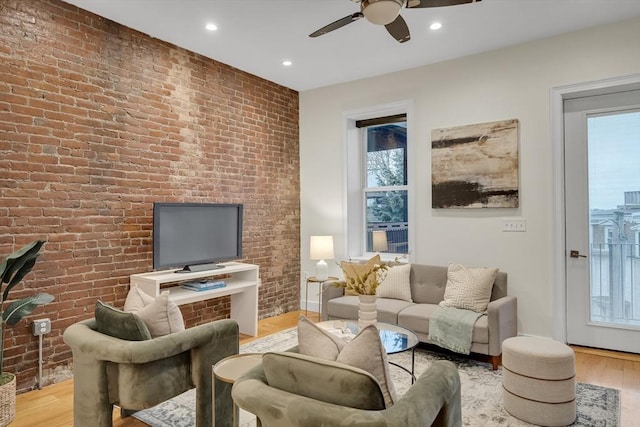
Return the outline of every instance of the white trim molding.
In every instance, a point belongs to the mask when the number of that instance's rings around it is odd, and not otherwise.
[[[365,218],[348,217],[349,205],[355,211],[364,212],[362,206],[364,202],[360,196],[352,193],[354,188],[361,190],[363,177],[348,173],[352,164],[362,164],[361,159],[363,155],[360,149],[360,140],[360,129],[356,128],[355,121],[406,113],[407,121],[407,173],[410,180],[408,187],[408,218],[409,230],[408,241],[409,253],[413,254],[415,231],[415,181],[415,152],[416,140],[415,121],[413,107],[413,99],[386,104],[373,106],[342,112],[343,132],[343,147],[344,153],[343,174],[346,178],[344,182],[343,195],[344,193],[343,208],[344,228],[346,237],[343,241],[342,253],[348,258],[356,258],[364,255],[364,250],[361,233]],[[356,209],[356,203],[360,205],[360,209]]]
[[[553,338],[562,342],[566,342],[567,332],[567,292],[566,269],[565,265],[566,259],[565,223],[566,217],[565,209],[564,128],[564,111],[563,104],[564,100],[632,89],[640,87],[640,74],[617,77],[595,81],[554,87],[550,89],[550,115],[551,129],[553,180],[553,201],[551,238],[553,249],[550,253],[554,286],[553,317]]]

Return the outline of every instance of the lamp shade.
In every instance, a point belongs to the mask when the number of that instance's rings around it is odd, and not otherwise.
[[[403,5],[403,0],[363,0],[361,4],[361,10],[366,19],[373,24],[384,25],[391,23],[396,19],[400,12]]]
[[[373,251],[380,252],[384,252],[388,250],[388,245],[386,231],[382,230],[377,230],[372,232],[372,247]]]
[[[334,255],[333,236],[311,236],[310,245],[310,258],[313,260],[318,260],[333,259]]]

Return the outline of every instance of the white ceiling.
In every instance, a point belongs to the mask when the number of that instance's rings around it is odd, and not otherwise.
[[[301,91],[406,69],[518,44],[576,30],[624,20],[640,15],[640,0],[484,0],[480,3],[440,8],[403,9],[401,13],[411,31],[411,40],[401,45],[389,35],[384,27],[374,25],[362,19],[318,38],[311,38],[307,35],[329,23],[359,10],[359,5],[347,0],[64,0],[67,2],[152,36],[293,89]],[[215,33],[203,29],[207,22],[214,22],[220,28]],[[441,21],[443,28],[435,32],[427,27],[434,21]],[[292,66],[284,67],[281,63],[285,58],[294,62]]]

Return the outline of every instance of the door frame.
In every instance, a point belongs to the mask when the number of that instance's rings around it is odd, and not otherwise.
[[[550,252],[552,269],[553,297],[553,317],[552,321],[553,329],[552,334],[554,339],[563,342],[567,342],[567,290],[566,269],[565,188],[564,143],[564,100],[624,90],[640,88],[640,74],[611,78],[589,82],[554,87],[550,89],[550,113],[551,124],[553,200],[551,238],[552,248]]]

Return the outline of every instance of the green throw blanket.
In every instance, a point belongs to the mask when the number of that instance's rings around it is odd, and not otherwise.
[[[480,313],[469,310],[438,306],[434,314],[429,321],[429,331],[428,342],[458,353],[469,354],[472,342],[473,327],[478,318],[487,313]]]

